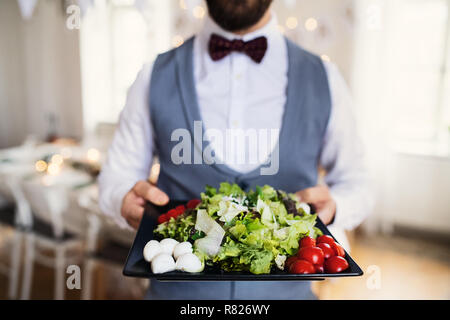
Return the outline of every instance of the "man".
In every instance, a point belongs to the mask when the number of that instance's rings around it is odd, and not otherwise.
[[[192,39],[187,40],[182,46],[159,56],[153,64],[144,67],[129,91],[126,105],[121,115],[119,126],[100,177],[100,204],[104,212],[115,217],[121,225],[137,228],[142,217],[146,200],[161,206],[171,199],[195,199],[207,184],[217,187],[221,181],[236,182],[245,190],[266,184],[290,192],[296,192],[301,201],[313,204],[323,222],[350,229],[358,225],[369,211],[371,199],[362,159],[362,148],[357,136],[351,112],[351,100],[345,83],[335,67],[290,42],[279,33],[276,18],[270,9],[271,0],[207,0],[209,15],[202,30]],[[304,282],[222,282],[168,283],[153,281],[150,286],[149,299],[313,299],[309,284]],[[259,163],[228,161],[242,151],[224,147],[226,142],[209,137],[191,142],[193,154],[183,154],[190,160],[203,152],[208,147],[216,152],[216,162],[203,161],[195,163],[174,161],[172,152],[179,142],[176,133],[180,128],[194,137],[199,129],[211,129],[224,136],[226,131],[236,129],[275,129],[278,144],[255,151],[262,154]],[[154,152],[158,155],[161,165],[161,172],[156,186],[147,182]],[[261,167],[268,161],[279,161],[273,174],[262,174]],[[318,173],[319,165],[326,170],[325,182],[319,184]],[[202,121],[200,128],[197,121]],[[252,151],[245,151],[251,156]]]

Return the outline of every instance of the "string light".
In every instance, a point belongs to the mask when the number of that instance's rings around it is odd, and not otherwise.
[[[297,18],[293,17],[288,17],[285,24],[288,29],[294,29],[298,26],[298,22]]]
[[[320,56],[323,61],[330,62],[331,60],[329,56],[325,54],[323,54]]]
[[[316,19],[311,17],[312,18],[308,18],[305,22],[305,26],[306,30],[310,31],[314,31],[317,28],[318,24],[317,20]]]
[[[201,6],[195,6],[193,9],[193,16],[198,19],[202,19],[205,15],[205,9]]]
[[[172,43],[174,47],[178,47],[182,45],[184,42],[184,41],[183,37],[179,35],[175,35],[172,40]]]
[[[93,148],[92,148],[87,151],[87,157],[88,161],[93,162],[98,162],[100,159],[100,153],[97,149]]]
[[[48,166],[47,170],[48,174],[53,176],[59,174],[60,170],[61,169],[59,165],[55,163],[50,163]]]
[[[43,172],[47,170],[47,164],[46,162],[42,160],[38,160],[35,164],[35,168],[37,172]]]
[[[64,161],[63,156],[59,154],[56,154],[52,156],[51,161],[53,163],[58,165],[62,165],[63,161]]]

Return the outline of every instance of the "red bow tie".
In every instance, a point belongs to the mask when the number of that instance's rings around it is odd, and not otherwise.
[[[233,51],[242,52],[248,55],[251,59],[257,63],[261,62],[264,56],[267,49],[267,41],[266,37],[262,36],[246,42],[242,40],[228,40],[216,34],[212,34],[209,41],[209,53],[213,61],[216,61],[222,59]]]

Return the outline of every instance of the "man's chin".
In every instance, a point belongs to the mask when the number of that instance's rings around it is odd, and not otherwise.
[[[245,0],[241,1],[231,0],[206,0],[208,8],[209,14],[214,21],[222,28],[231,32],[241,32],[247,30],[257,23],[264,15],[270,7],[272,0]]]

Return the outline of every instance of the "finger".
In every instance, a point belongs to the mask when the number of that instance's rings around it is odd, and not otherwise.
[[[132,203],[136,204],[140,206],[144,206],[146,202],[146,200],[140,196],[133,190],[127,194],[124,199],[127,203]]]
[[[329,200],[329,196],[327,188],[323,186],[317,186],[298,191],[296,194],[300,201],[310,203],[318,203]]]
[[[145,200],[144,198],[137,196],[136,197],[136,204],[138,204],[140,206],[144,206],[146,201]]]
[[[330,223],[332,219],[332,215],[331,217],[329,212],[320,212],[318,215],[318,216],[322,222],[326,225],[330,224]]]
[[[336,210],[336,206],[334,201],[329,201],[321,205],[321,206],[318,210],[318,215],[322,222],[326,225],[330,224],[332,221],[334,217]]]
[[[133,189],[136,193],[139,196],[157,205],[163,205],[168,203],[169,199],[169,197],[165,193],[155,186],[145,181],[141,181],[137,183]]]
[[[139,225],[142,218],[144,212],[144,208],[140,206],[135,205],[131,205],[127,212],[124,215],[125,218],[129,225],[136,229]]]
[[[144,207],[137,205],[131,204],[128,210],[128,212],[126,218],[138,220],[141,220],[144,213]]]
[[[140,222],[139,220],[131,219],[126,219],[127,223],[134,229],[137,230],[139,226]]]

